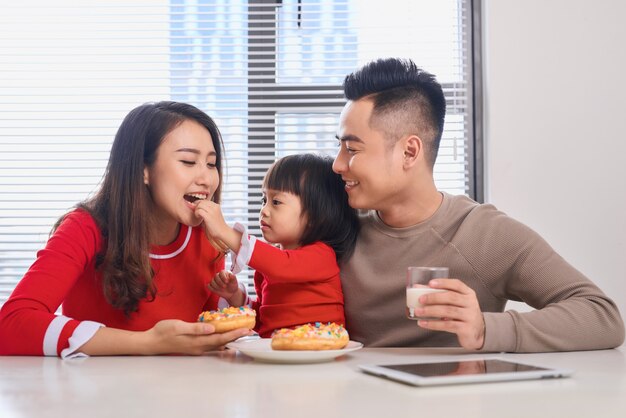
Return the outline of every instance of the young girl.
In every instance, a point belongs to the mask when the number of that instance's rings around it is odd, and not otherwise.
[[[256,270],[254,278],[257,300],[250,303],[244,289],[239,288],[234,273],[226,271],[220,272],[209,285],[210,289],[227,300],[230,305],[237,306],[249,303],[257,312],[257,330],[262,337],[269,337],[275,329],[313,322],[331,322],[345,324],[338,261],[350,254],[355,244],[358,228],[356,212],[350,208],[341,178],[332,171],[333,158],[311,154],[301,154],[281,158],[271,167],[265,177],[263,185],[263,204],[260,214],[260,226],[264,238],[268,243],[278,244],[279,248],[249,236],[241,225],[231,228],[225,223],[218,204],[203,200],[197,204],[196,214],[203,218],[206,234],[223,243],[238,254],[233,270],[236,274],[245,263]]]
[[[0,355],[50,355],[57,356],[179,353],[200,354],[247,334],[246,329],[213,335],[213,326],[195,322],[200,311],[216,308],[219,297],[207,290],[207,284],[224,266],[224,255],[215,250],[199,226],[202,220],[195,215],[195,199],[219,202],[222,161],[222,143],[218,128],[210,117],[191,105],[171,102],[141,105],[128,114],[117,132],[102,185],[97,194],[60,219],[46,245],[0,311]],[[62,315],[54,315],[62,303]]]

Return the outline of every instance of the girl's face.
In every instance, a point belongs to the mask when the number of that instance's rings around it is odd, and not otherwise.
[[[211,199],[220,182],[219,174],[216,165],[216,153],[210,133],[203,125],[191,120],[186,120],[166,135],[158,149],[156,159],[152,166],[144,168],[144,181],[149,189],[152,197],[156,233],[159,238],[157,244],[167,244],[175,239],[179,223],[195,227],[201,223],[201,218],[194,216],[195,205],[192,203],[199,199]]]
[[[260,223],[261,231],[265,240],[270,243],[279,244],[284,249],[293,249],[300,246],[300,241],[305,229],[307,222],[306,216],[302,215],[302,206],[300,198],[294,194],[287,192],[279,191],[271,189],[263,189],[263,204],[260,213]]]

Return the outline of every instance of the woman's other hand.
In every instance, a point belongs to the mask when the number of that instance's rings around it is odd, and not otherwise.
[[[194,323],[185,322],[180,320],[162,320],[149,330],[145,331],[146,341],[146,354],[162,354],[169,353],[195,355],[200,355],[207,352],[222,349],[224,345],[241,337],[250,335],[251,331],[247,329],[239,329],[219,334],[214,332],[214,328],[212,325],[198,322]]]
[[[88,341],[75,351],[93,356],[116,355],[148,355],[173,354],[200,355],[207,352],[220,349],[226,344],[243,336],[250,335],[253,331],[246,329],[239,329],[219,334],[214,332],[214,327],[209,324],[197,322],[187,322],[175,319],[161,320],[153,327],[146,331],[131,331],[105,327],[100,328]]]

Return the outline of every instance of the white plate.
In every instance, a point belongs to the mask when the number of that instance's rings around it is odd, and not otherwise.
[[[343,349],[335,350],[325,350],[313,351],[295,350],[291,351],[275,350],[271,349],[271,338],[258,338],[231,342],[225,346],[230,349],[235,349],[259,361],[275,363],[316,363],[329,361],[363,347],[362,343],[351,341]]]

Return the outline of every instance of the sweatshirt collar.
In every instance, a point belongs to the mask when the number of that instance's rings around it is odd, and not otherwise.
[[[431,229],[440,222],[440,220],[445,219],[447,213],[449,208],[452,196],[445,192],[441,192],[443,196],[442,202],[438,209],[427,219],[414,225],[408,226],[409,227],[396,228],[389,226],[382,221],[378,212],[374,210],[367,211],[366,216],[374,227],[384,234],[393,237],[405,237],[417,235]]]

